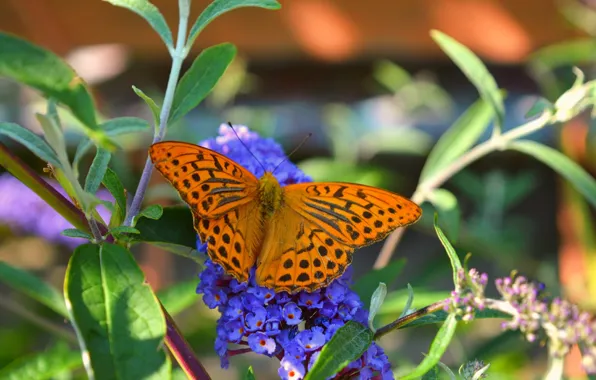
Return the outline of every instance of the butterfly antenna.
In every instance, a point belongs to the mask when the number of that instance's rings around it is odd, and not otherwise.
[[[304,144],[312,135],[312,133],[308,133],[308,135],[304,137],[304,138],[281,162],[277,165],[273,171],[274,172],[278,167],[289,159],[292,155],[293,154],[301,148]]]
[[[265,173],[267,170],[262,163],[253,153],[240,137],[233,126],[231,122],[228,121],[228,124],[240,142],[253,157],[259,164],[263,169]]]

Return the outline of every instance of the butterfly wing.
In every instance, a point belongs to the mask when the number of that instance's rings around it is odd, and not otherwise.
[[[194,213],[204,219],[212,219],[221,217],[237,207],[255,200],[257,191],[258,181],[254,175],[228,158],[212,150],[189,143],[167,141],[154,144],[149,148],[150,157],[156,168],[178,191],[183,200],[190,206]]]
[[[284,187],[283,206],[273,217],[265,234],[265,240],[257,264],[257,282],[263,285],[293,292],[301,290],[312,291],[328,284],[343,273],[352,260],[353,251],[382,239],[395,229],[415,222],[421,216],[421,210],[416,204],[401,196],[391,192],[368,186],[344,183],[304,183]]]
[[[222,266],[226,272],[240,281],[247,281],[249,270],[254,265],[263,237],[263,218],[258,212],[258,201],[257,197],[258,181],[254,175],[231,160],[220,154],[209,149],[188,143],[167,141],[154,144],[149,149],[150,157],[156,168],[178,191],[183,200],[189,205],[193,214],[194,226],[202,241],[208,244],[208,253],[211,259]]]

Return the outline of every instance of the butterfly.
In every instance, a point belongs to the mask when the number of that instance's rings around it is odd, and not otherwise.
[[[203,243],[207,243],[208,254],[212,261],[222,266],[225,272],[241,282],[247,282],[250,270],[256,264],[256,283],[262,286],[292,293],[303,291],[311,292],[327,285],[340,276],[351,263],[354,250],[380,240],[396,229],[416,222],[421,215],[420,207],[406,198],[388,191],[364,185],[338,182],[314,182],[293,184],[282,187],[269,170],[259,179],[239,164],[219,153],[197,145],[181,142],[168,141],[153,144],[149,149],[150,157],[156,168],[177,190],[184,201],[189,205],[193,215],[194,227]]]

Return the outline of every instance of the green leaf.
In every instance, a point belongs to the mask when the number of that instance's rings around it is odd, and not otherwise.
[[[157,295],[163,306],[167,310],[169,314],[173,316],[181,312],[192,305],[197,303],[199,298],[196,293],[196,289],[199,283],[198,278],[189,281],[179,282],[167,288],[162,289],[157,292]]]
[[[338,329],[328,343],[324,345],[316,361],[311,369],[306,376],[304,380],[319,379],[325,379],[332,376],[340,371],[351,362],[359,358],[368,348],[372,342],[373,334],[371,330],[359,323],[352,321],[348,321],[345,325]]]
[[[245,375],[244,379],[247,380],[256,380],[252,366],[249,366],[249,367]]]
[[[457,320],[455,315],[450,315],[439,330],[430,347],[428,355],[423,360],[415,369],[406,375],[398,378],[403,380],[419,378],[438,364],[442,356],[453,338],[457,325]]]
[[[380,269],[376,269],[368,272],[356,280],[352,287],[353,291],[357,293],[361,300],[366,303],[371,297],[374,292],[378,287],[379,283],[383,282],[389,286],[395,282],[405,265],[406,261],[405,259],[399,259],[391,262],[386,266]]]
[[[493,109],[497,119],[497,123],[494,128],[500,133],[500,128],[503,124],[504,116],[504,105],[503,100],[494,78],[487,69],[480,59],[468,48],[449,36],[437,30],[431,30],[431,37],[461,70],[477,89],[480,95]]]
[[[425,315],[422,317],[414,320],[400,327],[400,329],[406,328],[417,327],[432,324],[436,324],[441,323],[447,320],[450,314],[442,310],[440,310],[430,314]],[[474,320],[481,319],[509,319],[512,317],[510,315],[500,311],[494,310],[485,309],[483,310],[475,310]],[[462,318],[458,317],[457,319],[459,320]]]
[[[236,54],[236,47],[228,42],[223,44],[212,46],[202,51],[200,55],[196,58],[191,66],[181,79],[176,89],[169,119],[169,124],[173,123],[182,117],[201,102],[211,91],[234,58]]]
[[[62,157],[66,157],[66,145],[63,132],[60,125],[58,120],[50,114],[46,115],[37,113],[36,118],[40,124],[44,132],[45,137],[51,147],[57,154],[59,161],[64,164]],[[50,99],[48,108],[51,109],[52,102]]]
[[[9,137],[18,142],[26,147],[40,159],[49,163],[55,167],[61,167],[58,157],[52,148],[40,137],[26,128],[14,123],[4,122],[0,122],[0,133]]]
[[[461,262],[455,250],[447,238],[442,231],[438,224],[438,216],[435,212],[434,222],[434,226],[436,233],[447,253],[449,257],[451,263],[453,274],[453,281],[456,289],[459,289],[458,282],[458,272],[463,269]]]
[[[157,129],[159,128],[160,120],[160,114],[161,110],[159,106],[155,103],[155,101],[138,88],[134,86],[132,86],[134,92],[142,99],[143,99],[150,109],[153,115],[155,128]]]
[[[103,184],[113,197],[116,202],[117,207],[114,214],[112,214],[112,219],[109,224],[115,226],[120,225],[126,213],[126,195],[125,190],[120,180],[115,172],[112,169],[108,168],[107,169],[102,182]],[[118,216],[115,218],[116,214]]]
[[[542,70],[547,70],[551,71],[560,67],[578,65],[585,63],[592,63],[596,58],[596,41],[592,38],[583,38],[570,41],[549,45],[532,53],[529,58],[529,62],[533,65],[540,64]]]
[[[381,308],[377,314],[380,315],[393,315],[398,314],[404,311],[404,305],[407,305],[410,295],[409,289],[402,289],[389,292]],[[430,304],[446,299],[450,296],[450,291],[433,291],[422,288],[422,289],[416,287],[415,297],[412,301],[410,308],[418,309]]]
[[[537,116],[541,114],[546,110],[554,110],[554,104],[542,97],[539,97],[525,115],[525,118],[532,118]]]
[[[189,209],[185,206],[163,207],[163,216],[158,220],[143,218],[139,219],[135,226],[142,234],[131,237],[138,242],[146,242],[191,259],[198,262],[201,262],[197,255],[196,247],[197,241],[197,235],[194,229],[192,215]]]
[[[48,98],[53,98],[66,105],[77,119],[90,130],[84,130],[90,138],[106,148],[112,148],[111,143],[103,133],[98,130],[93,100],[84,81],[63,60],[53,53],[16,36],[0,32],[0,76],[6,76],[40,91]]]
[[[67,313],[64,301],[61,295],[51,286],[36,276],[24,270],[12,266],[4,262],[0,261],[0,280],[10,287],[25,294],[41,303],[54,311],[63,317],[67,317]]]
[[[89,240],[93,240],[93,236],[86,232],[78,229],[73,228],[69,228],[62,231],[61,233],[63,236],[75,238],[81,238]]]
[[[570,182],[571,185],[591,203],[593,207],[596,207],[596,180],[587,173],[583,168],[559,151],[536,142],[525,140],[518,140],[508,144],[508,148],[527,154],[541,161],[553,169]]]
[[[195,22],[190,31],[186,46],[186,50],[190,50],[195,40],[203,29],[212,21],[219,16],[234,9],[242,7],[258,7],[273,10],[281,9],[281,5],[275,0],[214,0],[210,5],[205,8]]]
[[[149,218],[150,219],[157,220],[161,218],[163,214],[163,207],[160,205],[154,204],[156,205],[151,205],[141,211],[137,217],[137,219],[141,217]]]
[[[402,318],[409,314],[412,308],[412,306],[414,299],[414,293],[413,289],[409,283],[407,285],[408,297],[402,311],[401,312],[399,318]]]
[[[111,229],[110,229],[109,233],[113,235],[126,234],[140,234],[139,230],[133,227],[127,226],[118,226]]]
[[[9,364],[0,370],[0,378],[6,380],[13,380],[34,379],[38,380],[53,379],[62,373],[69,372],[82,366],[82,358],[80,352],[71,350],[64,345],[57,345],[44,352],[39,353],[35,353],[20,357]]]
[[[449,191],[445,189],[435,189],[429,194],[428,198],[435,208],[441,221],[441,224],[449,239],[454,242],[458,240],[461,217],[461,213],[458,204],[457,198]]]
[[[97,148],[96,155],[91,165],[88,173],[86,179],[84,189],[87,192],[94,194],[96,193],[103,179],[108,167],[108,165],[111,159],[111,153],[103,148]]]
[[[164,42],[169,51],[174,51],[172,34],[163,16],[157,8],[147,0],[104,0],[116,6],[128,9],[136,13],[145,19],[160,36]]]
[[[479,99],[466,110],[440,138],[429,154],[420,176],[420,182],[421,184],[442,169],[449,165],[472,147],[476,143],[491,121],[494,116],[493,110],[486,101]]]
[[[166,331],[165,319],[155,296],[146,282],[143,274],[130,252],[121,246],[105,243],[101,246],[90,244],[81,245],[76,249],[69,262],[65,279],[64,290],[70,316],[75,327],[84,355],[88,355],[90,361],[86,364],[88,376],[98,379],[110,378],[133,379],[157,379],[168,378],[170,371],[170,363],[163,349],[163,341]]]
[[[381,282],[371,297],[369,317],[368,318],[368,325],[372,332],[376,332],[374,325],[374,319],[378,311],[382,305],[385,298],[387,294],[387,288],[385,284]]]

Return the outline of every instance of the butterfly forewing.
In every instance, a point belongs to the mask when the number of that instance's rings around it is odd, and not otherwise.
[[[258,182],[254,175],[233,161],[212,150],[188,143],[167,141],[155,144],[151,146],[149,151],[151,159],[157,169],[178,191],[183,199],[197,215],[204,219],[218,218],[237,207],[255,200]]]

